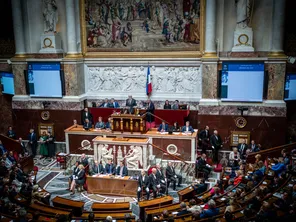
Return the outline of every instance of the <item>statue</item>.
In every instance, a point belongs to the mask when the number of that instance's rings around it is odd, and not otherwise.
[[[114,149],[110,148],[108,151],[107,147],[108,149],[108,145],[107,144],[103,146],[102,149],[102,153],[101,155],[102,159],[101,157],[102,164],[106,164],[108,161],[108,159],[113,159],[112,150]]]
[[[130,149],[126,156],[123,158],[126,159],[127,165],[128,168],[131,169],[138,169],[139,163],[140,163],[141,167],[143,165],[142,152],[142,148],[139,146],[130,146]]]
[[[44,0],[44,8],[43,12],[44,22],[44,31],[45,33],[52,32],[56,32],[56,27],[58,20],[58,11],[57,7],[56,0]]]
[[[251,0],[235,0],[237,15],[237,27],[241,28],[245,29],[244,28],[248,27],[249,22],[250,20],[252,7],[251,4]]]

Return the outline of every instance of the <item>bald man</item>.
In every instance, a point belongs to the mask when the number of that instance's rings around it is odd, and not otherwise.
[[[153,190],[153,193],[155,199],[157,196],[157,189],[160,189],[161,187],[160,182],[157,177],[156,174],[157,171],[155,167],[154,169],[153,167],[152,172],[149,176],[149,182],[150,180],[149,186],[150,186],[149,188]]]

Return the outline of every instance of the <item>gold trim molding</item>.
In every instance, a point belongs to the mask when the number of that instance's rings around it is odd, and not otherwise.
[[[72,58],[70,59],[75,58],[82,58],[83,57],[82,53],[67,53],[65,57],[66,58]]]
[[[287,54],[286,56],[285,53],[282,51],[273,51],[275,52],[270,52],[268,53],[268,57],[274,58],[285,59],[287,58]]]
[[[80,24],[81,44],[82,56],[88,58],[119,58],[117,57],[124,58],[198,58],[202,57],[204,49],[205,43],[204,38],[205,40],[205,6],[206,0],[200,0],[200,51],[173,51],[151,52],[116,52],[112,51],[108,52],[87,52],[87,38],[85,18],[85,0],[79,0],[80,8]]]

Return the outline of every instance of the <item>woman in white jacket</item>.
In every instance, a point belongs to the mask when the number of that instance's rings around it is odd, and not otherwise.
[[[238,164],[240,160],[240,155],[237,148],[236,147],[232,149],[234,150],[230,153],[229,157],[229,161],[231,166],[238,166]]]

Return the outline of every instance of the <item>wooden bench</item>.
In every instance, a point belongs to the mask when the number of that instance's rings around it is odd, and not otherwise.
[[[107,216],[112,216],[112,220],[113,219],[117,221],[125,221],[125,216],[127,213],[131,215],[131,221],[135,221],[135,216],[132,215],[132,211],[121,213],[115,212],[114,211],[110,213],[104,212],[93,212],[95,217],[95,220],[105,220]],[[90,213],[91,212],[83,212],[83,214],[79,217],[72,217],[72,220],[87,220]]]
[[[39,204],[33,203],[28,207],[35,211],[38,211],[46,213],[50,215],[65,215],[69,217],[71,215],[72,211],[72,210],[65,209],[63,208],[53,207],[38,203]]]
[[[142,201],[137,204],[139,204],[140,212],[140,219],[143,221],[145,221],[145,210],[146,208],[150,208],[160,206],[158,207],[165,205],[172,204],[173,200],[173,197],[169,196],[165,196],[163,197],[157,198],[150,200]]]
[[[190,186],[185,188],[181,190],[180,190],[177,192],[179,197],[179,201],[181,202],[185,200],[185,199],[188,200],[192,199],[195,195],[195,190],[191,187],[193,186]]]
[[[73,215],[76,216],[80,216],[82,214],[84,206],[85,203],[81,201],[78,201],[66,199],[58,196],[56,196],[56,197],[52,199],[52,202],[55,207],[65,208],[69,208],[72,209]]]
[[[122,203],[93,203],[91,208],[92,208],[93,211],[106,211],[110,210],[108,211],[125,210],[129,210],[130,208],[130,203],[128,202],[124,202]]]

